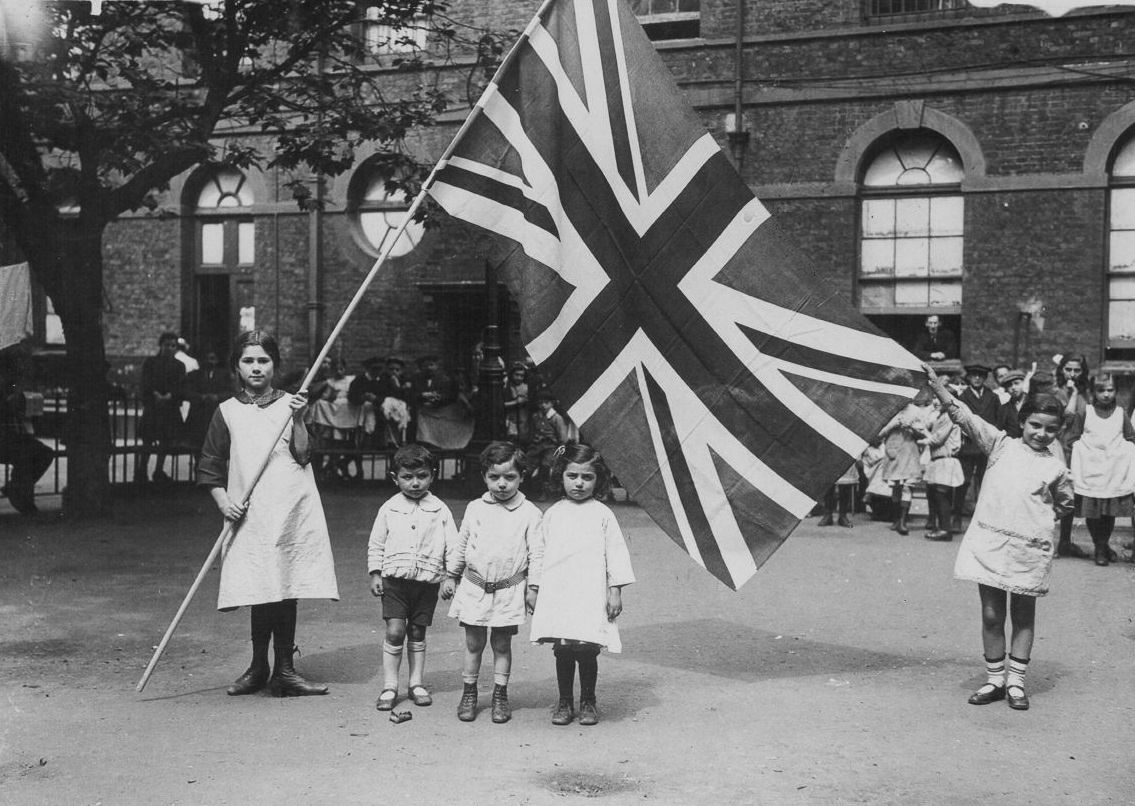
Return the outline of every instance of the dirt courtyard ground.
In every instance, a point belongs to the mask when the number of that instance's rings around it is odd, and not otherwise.
[[[553,727],[549,721],[556,686],[550,651],[517,638],[511,692],[516,715],[508,725],[456,720],[462,636],[442,605],[428,636],[427,679],[436,701],[397,726],[374,709],[381,638],[380,609],[366,588],[365,543],[373,513],[388,490],[370,486],[325,494],[343,600],[300,603],[298,669],[331,685],[329,696],[284,700],[263,696],[228,698],[223,689],[248,664],[247,613],[221,614],[214,609],[217,573],[211,573],[143,694],[133,690],[152,652],[221,527],[205,494],[188,490],[117,497],[113,519],[74,527],[49,516],[30,521],[0,512],[0,803],[21,806],[200,804],[561,804],[594,798],[609,804],[1130,804],[1135,794],[1135,565],[1098,568],[1084,560],[1058,560],[1051,592],[1038,606],[1038,638],[1029,675],[1032,710],[968,706],[965,697],[983,678],[975,586],[951,581],[955,544],[927,543],[918,529],[904,538],[857,515],[855,529],[821,528],[810,518],[740,592],[731,592],[691,563],[635,506],[615,508],[629,540],[638,582],[624,593],[623,654],[601,656],[598,689],[602,721],[597,727]],[[480,689],[485,703],[492,680],[487,658]],[[1114,538],[1117,546],[1132,536],[1128,525]],[[458,517],[464,504],[449,498]]]

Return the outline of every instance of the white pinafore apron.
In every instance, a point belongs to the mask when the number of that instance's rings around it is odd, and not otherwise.
[[[1090,404],[1086,409],[1083,435],[1073,444],[1070,468],[1075,492],[1079,495],[1102,499],[1120,497],[1135,492],[1135,445],[1123,438],[1123,412],[1117,407],[1106,417],[1100,417]]]

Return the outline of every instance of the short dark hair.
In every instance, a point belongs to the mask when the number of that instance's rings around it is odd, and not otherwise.
[[[563,496],[562,478],[568,464],[574,463],[590,465],[596,474],[596,483],[592,496],[600,500],[607,497],[610,491],[611,473],[599,450],[585,443],[579,442],[569,442],[556,450],[550,476],[549,485],[559,485],[559,493]]]
[[[273,361],[275,371],[279,372],[281,363],[279,345],[275,338],[265,330],[252,330],[243,332],[234,339],[229,361],[230,368],[235,371],[243,352],[246,347],[257,346],[261,347]]]
[[[479,464],[482,475],[488,472],[491,467],[498,464],[512,463],[521,474],[527,470],[526,453],[513,443],[505,441],[495,441],[488,444],[479,457]]]
[[[1065,407],[1061,400],[1054,395],[1045,393],[1038,393],[1028,396],[1021,409],[1018,416],[1019,422],[1024,423],[1031,414],[1042,414],[1054,416],[1063,424]]]
[[[171,341],[175,343],[178,341],[179,337],[177,333],[171,331],[161,332],[158,341],[159,346],[163,344]]]
[[[415,470],[423,468],[427,468],[436,475],[436,461],[432,453],[425,447],[416,443],[408,443],[398,448],[390,462],[391,473],[396,473],[399,469]]]

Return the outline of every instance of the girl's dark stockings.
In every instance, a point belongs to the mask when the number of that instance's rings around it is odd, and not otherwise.
[[[598,651],[583,650],[577,652],[577,661],[579,670],[580,688],[580,702],[594,702],[597,677],[597,663]]]
[[[557,679],[560,699],[570,701],[574,699],[574,686],[576,659],[575,653],[568,647],[561,645],[557,645],[554,650],[556,662]]]

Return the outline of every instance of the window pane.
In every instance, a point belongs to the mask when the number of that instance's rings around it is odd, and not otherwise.
[[[365,236],[376,251],[381,252],[385,247],[389,238],[393,238],[398,228],[406,216],[406,212],[391,212],[376,211],[360,213],[359,222]],[[390,257],[400,257],[410,252],[420,241],[425,227],[417,222],[411,222],[390,252]]]
[[[944,147],[939,149],[926,167],[930,177],[930,181],[935,184],[945,184],[960,183],[964,177],[964,172],[959,156],[949,147]]]
[[[205,264],[223,264],[224,248],[224,225],[220,223],[208,223],[201,226],[201,262]]]
[[[1109,263],[1111,272],[1130,272],[1135,271],[1135,231],[1114,231],[1110,234]]]
[[[867,169],[864,179],[864,185],[874,187],[896,186],[899,178],[904,169],[895,153],[891,150],[887,150],[878,156]]]
[[[930,212],[930,198],[906,198],[896,200],[896,234],[901,237],[906,236],[923,236],[929,234]]]
[[[255,261],[255,223],[248,222],[238,224],[238,237],[239,241],[238,254],[238,260],[241,265],[252,265]]]
[[[1108,339],[1135,340],[1135,301],[1111,301],[1108,307]]]
[[[936,281],[929,284],[929,302],[931,306],[940,307],[960,308],[962,299],[962,283],[958,281]]]
[[[873,275],[892,275],[894,267],[894,242],[888,239],[881,240],[863,240],[861,247],[862,252],[861,265],[861,273],[868,276]]]
[[[923,238],[897,239],[895,246],[895,277],[925,277],[928,273],[929,243],[927,239]]]
[[[959,237],[951,237],[949,238],[931,238],[930,243],[929,269],[931,274],[961,274],[963,267],[963,239]]]
[[[1115,229],[1135,229],[1135,188],[1117,188],[1112,190],[1110,195],[1111,205],[1110,228]]]
[[[929,302],[928,290],[930,285],[926,282],[897,282],[895,286],[895,305],[900,306],[926,306]]]
[[[889,284],[864,283],[860,287],[860,310],[872,310],[892,307],[894,303],[893,292],[893,286]]]
[[[1112,176],[1135,177],[1135,138],[1131,138],[1123,147],[1117,156],[1112,169]]]
[[[895,231],[895,199],[870,199],[863,202],[863,213],[862,230],[864,236],[893,236]]]
[[[964,203],[961,196],[943,196],[930,198],[931,207],[930,216],[931,232],[936,235],[962,235],[964,230]]]
[[[1109,278],[1109,295],[1112,300],[1135,300],[1135,277],[1131,276],[1117,276]]]

